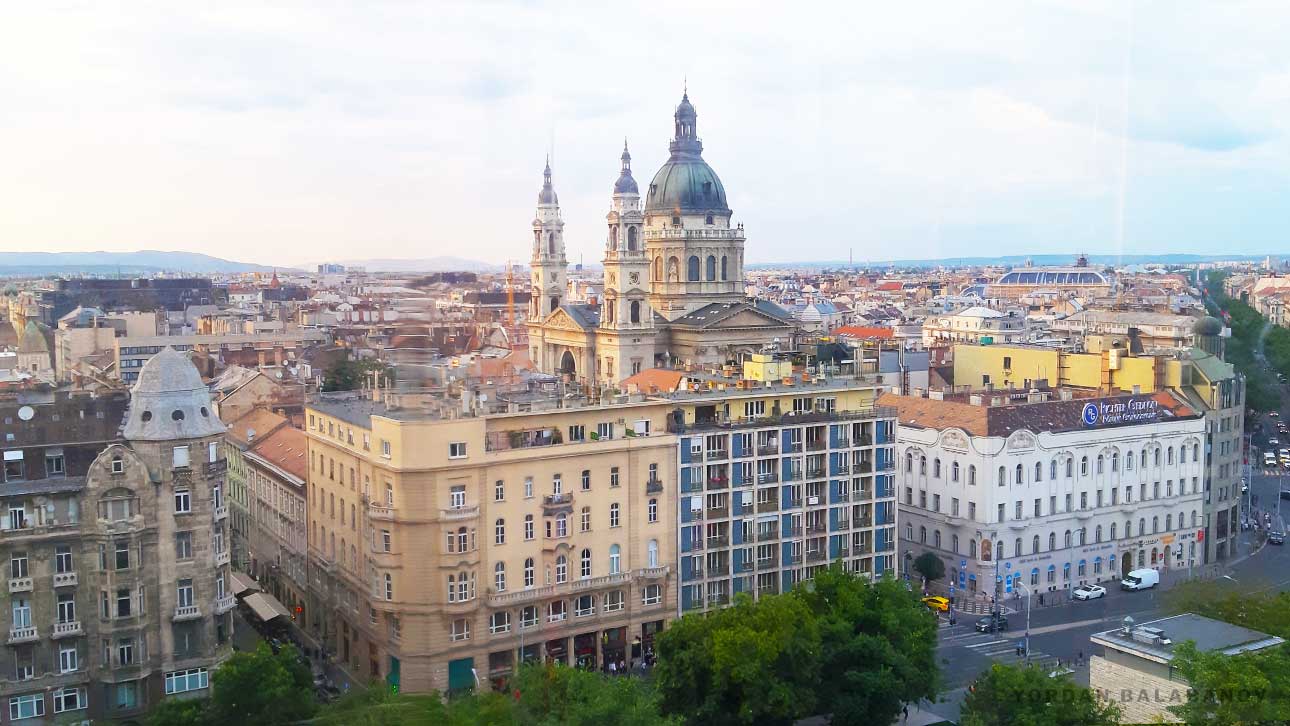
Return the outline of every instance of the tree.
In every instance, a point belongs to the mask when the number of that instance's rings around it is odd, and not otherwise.
[[[209,699],[189,699],[167,698],[158,703],[148,714],[147,721],[148,726],[208,726],[210,722],[208,711]]]
[[[803,600],[787,595],[768,595],[756,601],[740,593],[732,606],[708,614],[684,616],[661,634],[657,642],[658,664],[653,672],[665,714],[679,717],[692,724],[788,724],[815,711],[820,662],[820,635],[813,615]]]
[[[1053,677],[1039,668],[996,665],[977,678],[970,689],[961,711],[961,725],[966,726],[992,726],[998,724],[1013,726],[1116,726],[1119,718],[1119,708],[1115,704],[1099,702],[1096,693],[1073,682],[1068,675]]]
[[[1175,646],[1171,664],[1190,686],[1186,702],[1180,705],[1168,706],[1168,710],[1188,724],[1246,724],[1290,722],[1290,654],[1284,645],[1266,652],[1226,655],[1220,652],[1201,652],[1191,640]]]
[[[372,360],[354,360],[347,358],[334,362],[324,373],[323,391],[337,391],[356,390],[365,382],[369,381],[369,371],[377,371],[386,376],[388,384],[394,377],[393,370],[380,361]]]
[[[821,644],[820,677],[815,687],[819,712],[832,714],[832,723],[893,723],[906,704],[937,695],[938,669],[935,656],[938,627],[935,616],[918,602],[899,580],[887,577],[870,584],[836,564],[816,575],[810,583],[793,591],[793,595],[807,604],[818,622]]]
[[[912,568],[930,582],[942,579],[945,575],[945,567],[943,561],[937,556],[931,552],[924,552],[915,559]]]
[[[311,673],[298,659],[298,653],[293,646],[284,647],[275,655],[266,643],[261,643],[254,652],[237,652],[218,669],[212,678],[212,693],[209,713],[213,723],[240,723],[272,726],[294,722],[312,716],[316,708]]]
[[[521,667],[510,688],[519,695],[515,711],[516,722],[538,726],[602,726],[610,722],[620,726],[661,726],[679,721],[662,715],[657,694],[647,682],[638,678],[609,677],[599,673],[553,664],[531,664]]]

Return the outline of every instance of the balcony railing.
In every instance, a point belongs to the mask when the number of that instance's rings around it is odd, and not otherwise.
[[[728,545],[728,538],[725,534],[713,537],[709,537],[706,539],[708,548],[720,547],[724,547]]]
[[[704,569],[700,567],[692,568],[686,577],[682,578],[686,581],[701,579],[704,577]]]
[[[786,538],[799,537],[802,533],[802,529],[800,526],[794,527],[791,526],[783,528],[783,532],[782,536]]]
[[[475,518],[479,515],[479,505],[475,505],[463,506],[441,510],[440,519],[444,521],[457,521]]]
[[[573,500],[573,494],[568,492],[564,492],[566,493],[546,495],[543,497],[542,506],[545,508],[559,508],[572,506]]]
[[[774,569],[778,566],[778,561],[774,558],[767,559],[761,559],[757,560],[756,567],[758,571],[764,571]]]
[[[70,621],[66,622],[58,622],[53,624],[51,637],[55,639],[66,637],[75,636],[82,634],[82,626],[80,621]]]
[[[226,595],[223,597],[217,598],[215,605],[215,612],[218,614],[222,614],[232,609],[236,603],[236,598],[232,595]]]
[[[825,554],[824,550],[817,550],[806,553],[806,562],[817,562],[825,560]]]
[[[646,488],[647,494],[652,494],[661,493],[663,490],[663,485],[660,479],[651,479],[646,482]]]
[[[29,592],[33,590],[34,585],[32,577],[20,577],[18,578],[11,578],[8,582],[8,590],[10,593]]]
[[[768,501],[761,501],[757,502],[756,507],[757,512],[771,512],[779,510],[778,502],[774,500],[770,500]]]
[[[785,508],[801,508],[803,500],[799,497],[792,498],[786,503]]]
[[[839,437],[833,444],[834,448],[851,448],[851,442],[850,438],[844,437]]]
[[[34,626],[28,626],[24,627],[12,627],[9,634],[8,643],[11,644],[21,643],[34,641],[39,639],[37,628]]]
[[[710,593],[707,597],[709,604],[720,605],[726,605],[729,601],[729,596],[725,593]]]
[[[390,521],[394,520],[394,510],[392,507],[373,504],[368,504],[368,515],[370,519]]]
[[[707,519],[717,519],[729,517],[729,511],[727,507],[712,507],[707,510]]]
[[[818,523],[806,524],[806,534],[819,534],[824,533],[827,529],[826,523],[820,522]]]
[[[188,606],[177,606],[172,617],[172,621],[182,621],[198,619],[201,617],[200,607],[194,605]]]
[[[849,463],[841,463],[834,466],[834,473],[838,475],[845,475],[850,473],[851,468]]]
[[[827,440],[823,438],[820,438],[807,442],[807,449],[811,451],[821,451],[825,449]]]
[[[824,467],[808,467],[806,470],[806,477],[812,479],[824,478],[826,476]]]
[[[838,503],[848,502],[850,499],[850,493],[844,490],[836,492],[832,495],[833,502]]]
[[[221,505],[214,508],[214,517],[215,521],[221,521],[228,518],[228,505]]]
[[[712,461],[724,460],[728,458],[728,451],[724,449],[718,450],[708,450],[705,455],[705,460]]]
[[[707,482],[707,489],[723,489],[727,487],[728,483],[728,479],[724,476],[720,476],[716,477],[708,477]]]
[[[74,571],[70,572],[56,573],[53,576],[53,583],[54,587],[74,586],[78,584],[78,573]]]
[[[776,472],[761,472],[757,474],[757,483],[761,484],[778,483],[778,476]]]
[[[778,444],[762,444],[757,447],[757,451],[758,455],[766,456],[769,455],[774,455],[778,454],[779,450]]]
[[[220,459],[213,462],[207,462],[205,465],[205,471],[207,476],[210,477],[218,476],[227,472],[227,459]]]

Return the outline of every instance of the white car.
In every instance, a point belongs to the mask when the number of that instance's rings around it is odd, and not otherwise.
[[[1079,600],[1089,600],[1104,597],[1107,592],[1105,588],[1098,585],[1084,585],[1075,589],[1072,594],[1074,599]]]

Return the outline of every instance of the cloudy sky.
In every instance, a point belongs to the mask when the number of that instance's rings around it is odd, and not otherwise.
[[[454,255],[496,262],[524,258],[544,156],[551,150],[571,259],[599,260],[604,222],[623,138],[628,137],[642,187],[666,157],[672,111],[687,77],[706,151],[748,233],[748,260],[773,261],[1044,253],[1283,252],[1290,227],[1290,46],[1283,37],[1290,10],[1284,2],[1225,2],[1054,0],[1039,2],[778,3],[764,12],[743,3],[644,3],[448,2],[208,3],[12,3],[0,27],[0,251],[182,249],[274,265],[338,259]]]

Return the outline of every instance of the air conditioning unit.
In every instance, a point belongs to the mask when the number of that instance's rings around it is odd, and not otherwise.
[[[807,497],[807,505],[818,505],[820,502],[820,497]]]

